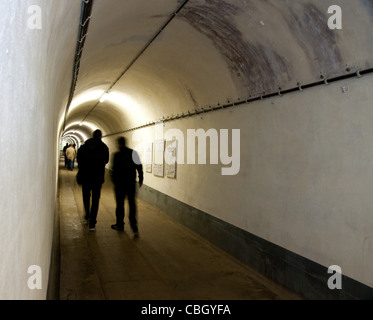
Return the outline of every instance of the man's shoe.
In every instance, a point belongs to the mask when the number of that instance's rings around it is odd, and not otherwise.
[[[110,227],[113,229],[119,231],[123,231],[124,230],[124,226],[119,226],[116,224],[115,224]]]
[[[90,226],[89,231],[95,231],[95,227],[91,227]]]

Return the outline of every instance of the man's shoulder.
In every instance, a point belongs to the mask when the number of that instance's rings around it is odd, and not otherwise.
[[[113,153],[114,157],[120,157],[121,153],[122,155],[121,151],[117,151]]]
[[[94,143],[95,139],[91,138],[87,140],[86,140],[84,144],[86,146],[91,144]]]
[[[108,146],[102,141],[98,139],[92,138],[91,138],[85,142],[83,146],[95,148],[95,147],[97,148],[98,147],[108,149]]]
[[[119,160],[128,161],[132,156],[132,154],[133,150],[129,148],[126,147],[114,153],[114,158],[117,158]]]
[[[101,141],[105,148],[105,149],[109,150],[109,148],[105,143]]]

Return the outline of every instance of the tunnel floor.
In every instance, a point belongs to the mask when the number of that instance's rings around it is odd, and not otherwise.
[[[76,169],[68,171],[61,160],[59,171],[59,192],[60,240],[60,300],[298,300],[300,297],[267,279],[213,245],[176,221],[157,208],[137,198],[139,228],[140,236],[135,238],[129,226],[128,217],[125,218],[125,231],[119,232],[111,229],[111,225],[115,223],[115,199],[111,182],[107,179],[103,186],[96,228],[93,233],[83,222],[84,218],[81,188],[75,181]],[[128,206],[126,202],[126,215],[128,212]]]

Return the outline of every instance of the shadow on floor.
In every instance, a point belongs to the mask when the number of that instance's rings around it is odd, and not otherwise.
[[[127,216],[124,232],[119,232],[111,229],[110,226],[115,223],[115,200],[112,186],[109,180],[103,185],[96,231],[91,232],[83,222],[84,218],[81,189],[75,182],[76,170],[69,171],[61,165],[59,174],[60,258],[60,300],[300,300],[300,297],[267,279],[211,244],[187,228],[183,226],[149,203],[137,199],[140,237],[136,238],[130,229]],[[126,213],[128,213],[128,208],[126,203]]]

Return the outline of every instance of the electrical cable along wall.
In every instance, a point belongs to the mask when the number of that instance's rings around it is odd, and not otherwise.
[[[81,9],[81,16],[79,26],[78,38],[77,42],[74,62],[73,69],[73,75],[71,87],[68,101],[65,114],[65,118],[63,130],[66,126],[66,119],[69,109],[71,103],[74,96],[75,90],[79,75],[81,58],[83,53],[84,45],[88,32],[89,23],[91,18],[91,14],[94,0],[82,0]]]

